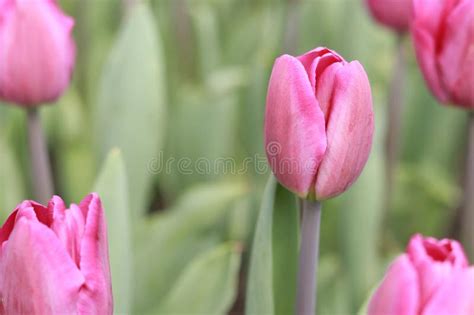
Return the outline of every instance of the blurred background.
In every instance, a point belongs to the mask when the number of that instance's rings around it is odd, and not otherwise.
[[[270,174],[265,160],[262,131],[267,83],[274,59],[284,53],[297,55],[318,46],[326,46],[337,51],[347,60],[359,60],[367,71],[372,88],[376,121],[376,136],[370,159],[361,177],[348,192],[324,205],[319,276],[318,314],[353,314],[357,312],[393,257],[402,251],[410,236],[417,232],[437,237],[458,237],[466,135],[467,118],[462,111],[438,105],[427,89],[418,69],[409,36],[403,42],[408,64],[404,88],[400,160],[395,173],[395,183],[390,205],[385,205],[384,138],[386,128],[387,94],[396,53],[397,37],[373,22],[361,0],[154,0],[60,0],[61,7],[76,20],[74,34],[77,45],[77,58],[73,83],[58,104],[42,108],[41,113],[47,134],[57,193],[68,203],[76,203],[93,190],[101,193],[107,214],[116,313],[155,314],[191,313],[210,314],[243,314],[250,249],[265,185]],[[19,108],[1,105],[0,110],[0,216],[3,221],[21,200],[32,198],[24,112]],[[295,211],[294,200],[287,200],[289,211]]]

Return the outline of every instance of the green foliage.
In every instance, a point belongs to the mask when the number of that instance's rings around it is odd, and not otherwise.
[[[298,236],[298,211],[294,195],[277,183],[272,175],[267,183],[263,198],[252,247],[247,290],[246,314],[288,314],[293,312],[295,308],[296,276],[299,241]]]
[[[0,219],[5,220],[14,207],[21,202],[24,195],[24,187],[23,178],[19,170],[19,166],[14,155],[14,153],[9,146],[2,135],[0,135]]]
[[[160,40],[157,31],[157,27],[149,7],[146,2],[138,1],[136,6],[132,8],[123,25],[109,55],[102,74],[94,118],[96,131],[95,135],[97,146],[102,157],[113,147],[117,147],[122,150],[126,164],[130,191],[130,201],[137,215],[146,211],[146,198],[150,190],[150,182],[152,173],[148,166],[157,157],[162,144],[165,120],[164,73]]]
[[[224,220],[225,216],[232,208],[232,204],[246,193],[246,188],[243,182],[219,182],[209,185],[201,185],[191,189],[180,197],[172,209],[168,209],[160,214],[154,215],[143,222],[137,236],[138,251],[135,256],[136,286],[135,294],[135,312],[144,313],[161,306],[170,289],[171,285],[180,279],[181,275],[190,262],[202,252],[213,248],[225,240],[225,232],[219,230],[218,225]],[[196,291],[200,284],[196,283]]]
[[[102,170],[96,182],[94,190],[98,193],[101,198],[103,206],[105,210],[107,220],[109,243],[109,253],[111,265],[112,281],[115,302],[114,307],[117,313],[130,313],[132,304],[134,276],[133,268],[132,231],[131,221],[132,214],[129,207],[127,180],[125,172],[125,166],[120,152],[117,148],[109,153]]]
[[[240,262],[240,246],[234,242],[229,244],[221,245],[201,254],[192,261],[189,264],[169,291],[156,314],[167,314],[176,313],[189,314],[193,313],[200,314],[225,314],[235,299],[236,294],[237,278]]]

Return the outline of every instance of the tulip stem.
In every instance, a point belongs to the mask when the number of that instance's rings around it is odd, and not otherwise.
[[[465,177],[464,198],[464,207],[461,231],[461,237],[464,243],[464,247],[471,259],[474,259],[474,224],[473,226],[474,218],[474,111],[469,112],[468,131],[468,136]]]
[[[296,314],[301,315],[314,315],[316,306],[317,270],[318,264],[320,231],[321,211],[321,203],[317,201],[302,200],[302,225],[298,275],[297,286],[297,309]]]
[[[401,124],[401,119],[403,108],[403,86],[405,78],[406,57],[403,43],[404,38],[404,34],[399,34],[397,42],[397,53],[388,97],[387,126],[385,142],[386,147],[385,150],[386,157],[385,166],[386,181],[384,207],[385,211],[389,211],[392,201],[394,187],[396,167],[399,156]]]
[[[53,185],[50,165],[44,133],[41,125],[40,116],[37,108],[29,108],[27,112],[28,140],[30,155],[32,185],[35,197],[38,201],[45,204],[51,197],[53,193]]]

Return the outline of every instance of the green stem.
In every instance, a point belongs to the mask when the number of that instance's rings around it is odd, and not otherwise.
[[[384,198],[384,208],[385,212],[389,211],[392,201],[392,197],[394,192],[396,168],[398,163],[400,143],[401,123],[401,119],[403,108],[403,88],[405,77],[406,59],[403,42],[404,37],[403,33],[398,35],[396,60],[393,71],[393,76],[391,81],[388,99],[387,126],[385,142],[386,148],[386,159],[385,164],[386,184]]]
[[[464,197],[464,206],[463,217],[461,223],[461,238],[464,244],[464,247],[471,259],[474,259],[474,111],[469,112],[468,133],[468,140],[466,162],[465,178]]]
[[[302,223],[301,240],[297,286],[297,307],[296,314],[301,315],[314,315],[316,307],[317,276],[319,249],[320,228],[321,214],[321,203],[317,201],[301,200],[303,218]]]
[[[53,194],[53,185],[50,165],[45,138],[41,124],[39,113],[37,108],[29,108],[27,111],[28,141],[30,153],[31,173],[31,178],[35,199],[41,203],[46,204]]]

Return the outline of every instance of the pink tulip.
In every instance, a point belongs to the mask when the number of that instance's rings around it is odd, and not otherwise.
[[[359,176],[368,158],[371,147],[374,127],[371,94],[368,78],[361,64],[357,61],[347,62],[335,52],[325,48],[317,48],[298,57],[284,55],[278,58],[275,62],[269,83],[265,119],[265,140],[267,157],[274,174],[283,185],[303,198],[315,198],[321,200],[335,196],[346,190]]]
[[[112,314],[113,307],[108,252],[106,225],[100,198],[95,194],[90,194],[78,205],[73,205],[67,210],[62,199],[56,196],[52,198],[47,208],[30,200],[22,202],[10,216],[0,230],[0,314]]]
[[[34,106],[42,103],[55,101],[63,92],[69,83],[74,65],[75,53],[75,48],[71,32],[74,23],[73,19],[63,14],[53,0],[0,0],[0,96],[3,100],[25,106]]]
[[[410,22],[411,18],[412,0],[366,0],[367,5],[373,17],[380,23],[388,27],[393,29],[398,32],[403,32],[409,29]]]
[[[417,58],[426,82],[434,95],[443,103],[450,103],[470,109],[474,109],[474,2],[470,0],[449,0],[444,1],[434,0],[414,0],[413,9],[414,18],[411,29],[413,37]]]
[[[457,241],[445,239],[440,241],[432,238],[425,238],[420,235],[414,235],[411,240],[406,253],[398,257],[389,268],[384,279],[371,298],[368,309],[368,315],[474,315],[474,266],[469,267],[466,257],[461,246]]]

